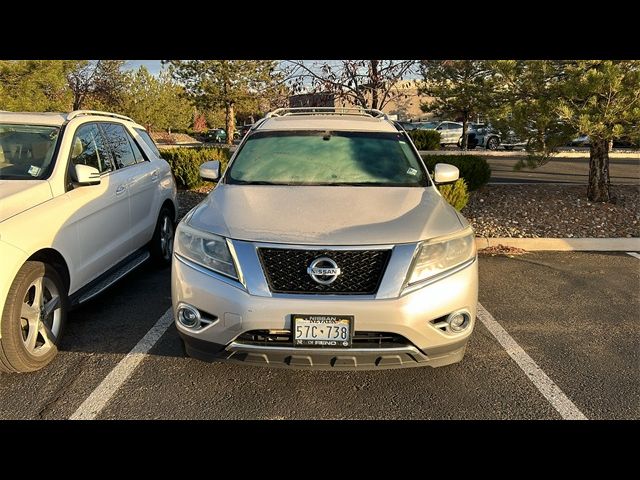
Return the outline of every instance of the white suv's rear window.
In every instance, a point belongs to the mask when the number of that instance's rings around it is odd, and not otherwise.
[[[149,146],[156,156],[160,157],[161,156],[159,151],[157,147],[152,139],[146,130],[142,129],[136,128],[136,132],[140,135],[147,145]]]

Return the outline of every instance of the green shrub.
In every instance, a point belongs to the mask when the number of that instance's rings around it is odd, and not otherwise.
[[[207,161],[217,160],[220,161],[220,174],[222,174],[226,168],[230,155],[228,148],[213,148],[205,147],[203,148],[174,148],[161,150],[161,155],[169,164],[175,177],[178,188],[185,189],[191,189],[199,187],[203,183],[199,175],[199,168],[201,164]]]
[[[411,138],[415,145],[418,150],[440,150],[440,132],[435,130],[423,130],[417,129],[415,130],[411,130],[407,132]]]
[[[491,174],[491,170],[485,158],[479,156],[469,155],[423,155],[422,157],[426,165],[430,172],[434,171],[435,164],[440,163],[447,163],[456,166],[460,172],[460,177],[465,180],[469,191],[474,191],[484,185],[489,181]]]
[[[465,180],[461,178],[452,184],[439,185],[438,189],[442,195],[456,210],[460,211],[465,207],[469,200],[469,196]]]

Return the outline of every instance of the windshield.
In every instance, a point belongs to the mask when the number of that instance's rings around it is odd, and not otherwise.
[[[20,180],[45,178],[48,174],[59,133],[59,127],[26,125],[0,124],[0,179],[16,179]]]
[[[226,183],[235,184],[290,185],[323,185],[390,186],[428,186],[428,178],[418,157],[401,133],[305,131],[257,132],[250,136],[233,161],[225,178]]]

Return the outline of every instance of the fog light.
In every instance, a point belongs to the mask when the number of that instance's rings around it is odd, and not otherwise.
[[[464,330],[469,326],[470,322],[470,316],[465,312],[454,312],[447,318],[447,322],[451,331],[456,333],[460,332]]]
[[[182,304],[178,307],[177,314],[177,319],[179,323],[185,327],[190,328],[195,328],[199,326],[201,318],[199,311],[195,308],[188,305]]]

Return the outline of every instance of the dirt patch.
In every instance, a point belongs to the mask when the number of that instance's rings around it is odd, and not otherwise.
[[[473,193],[468,204],[461,212],[472,225],[478,237],[542,238],[591,238],[640,237],[640,186],[612,186],[612,191],[616,198],[616,203],[594,203],[586,200],[586,186],[564,185],[488,185]]]
[[[507,255],[509,256],[526,254],[527,252],[526,250],[519,248],[507,246],[500,244],[488,247],[478,250],[478,254],[489,255],[493,256],[498,255]]]
[[[199,143],[199,141],[192,137],[186,134],[180,133],[154,132],[150,134],[155,143],[161,145],[188,144]]]

